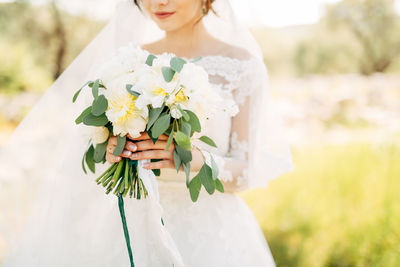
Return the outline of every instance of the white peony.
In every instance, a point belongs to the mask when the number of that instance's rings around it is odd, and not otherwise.
[[[109,83],[109,82],[121,76],[134,71],[135,70],[145,63],[148,56],[148,52],[132,45],[128,45],[118,49],[115,55],[105,62],[99,66],[97,72],[97,76],[103,83],[107,88]]]
[[[94,145],[103,143],[107,140],[109,136],[109,132],[107,128],[105,127],[88,126],[84,125],[85,126],[81,126],[81,129],[82,135],[85,139],[89,139]]]
[[[148,108],[146,107],[139,109],[136,105],[137,97],[128,93],[125,88],[114,88],[110,88],[105,91],[105,95],[108,101],[108,108],[106,114],[107,118],[112,122],[113,126],[113,135],[120,135],[124,136],[128,133],[133,137],[139,137],[141,133],[145,130],[148,119]]]
[[[153,108],[158,108],[162,106],[162,105],[169,96],[176,86],[176,81],[166,82],[162,74],[158,72],[157,68],[152,67],[144,65],[137,71],[138,79],[135,87],[141,95],[140,95],[137,103],[138,107],[143,107],[150,104]]]

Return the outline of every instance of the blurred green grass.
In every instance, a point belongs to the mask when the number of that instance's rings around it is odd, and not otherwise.
[[[400,147],[393,145],[351,144],[347,145],[326,145],[312,148],[294,149],[295,172],[288,174],[277,180],[271,182],[267,189],[259,189],[242,193],[243,197],[253,211],[263,230],[278,266],[400,266]]]

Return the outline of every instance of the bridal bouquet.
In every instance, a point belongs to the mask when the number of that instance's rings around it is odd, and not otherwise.
[[[216,147],[214,141],[206,136],[200,136],[201,124],[222,105],[221,97],[213,90],[208,80],[208,75],[203,68],[193,63],[169,54],[157,56],[150,54],[146,51],[130,45],[119,49],[115,56],[98,68],[98,79],[86,83],[82,88],[75,93],[73,99],[74,103],[83,88],[91,88],[93,99],[92,104],[84,110],[76,120],[76,124],[84,124],[92,132],[89,147],[82,158],[82,166],[86,174],[86,166],[94,173],[96,163],[104,163],[107,144],[111,135],[117,136],[117,145],[113,154],[120,155],[124,149],[128,133],[133,138],[139,137],[143,132],[147,132],[154,144],[162,134],[169,136],[166,151],[174,142],[174,162],[178,173],[182,166],[186,176],[186,184],[193,202],[197,201],[202,184],[210,195],[217,190],[224,193],[224,188],[218,177],[218,168],[212,156],[210,164],[204,163],[200,171],[193,179],[189,181],[190,165],[192,158],[192,140],[197,139],[211,146]],[[137,169],[141,166],[138,161],[122,158],[120,162],[112,164],[107,170],[96,179],[97,183],[105,187],[107,194],[113,191],[115,195],[129,196],[139,199],[147,196],[147,191]],[[160,175],[160,170],[153,170],[155,175]]]

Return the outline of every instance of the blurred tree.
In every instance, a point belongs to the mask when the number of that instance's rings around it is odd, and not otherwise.
[[[350,31],[357,41],[361,49],[359,61],[359,71],[365,75],[369,75],[375,72],[385,72],[393,62],[400,54],[400,27],[399,18],[395,11],[394,0],[342,0],[341,2],[327,6],[327,20],[331,28],[335,29],[339,27],[344,27]]]
[[[55,0],[53,0],[50,5],[51,7],[54,24],[53,34],[54,38],[57,42],[55,54],[55,63],[53,73],[53,78],[55,79],[62,73],[64,66],[64,60],[66,55],[66,51],[68,46],[68,40],[65,29],[64,24],[62,20],[60,12],[58,8]]]
[[[18,0],[10,3],[0,3],[0,59],[2,63],[0,67],[0,92],[41,91],[47,89],[51,82],[59,76],[65,68],[97,33],[104,24],[103,22],[95,21],[83,16],[73,16],[60,9],[56,0],[49,0],[44,3],[32,5],[30,1]]]

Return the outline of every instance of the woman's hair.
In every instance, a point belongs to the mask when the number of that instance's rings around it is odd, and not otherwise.
[[[209,13],[210,9],[214,14],[216,14],[215,10],[212,7],[212,3],[216,0],[205,0],[205,4],[204,8],[205,8],[204,16],[205,16]],[[139,4],[139,1],[141,0],[134,0],[134,3],[140,10],[141,8]]]

